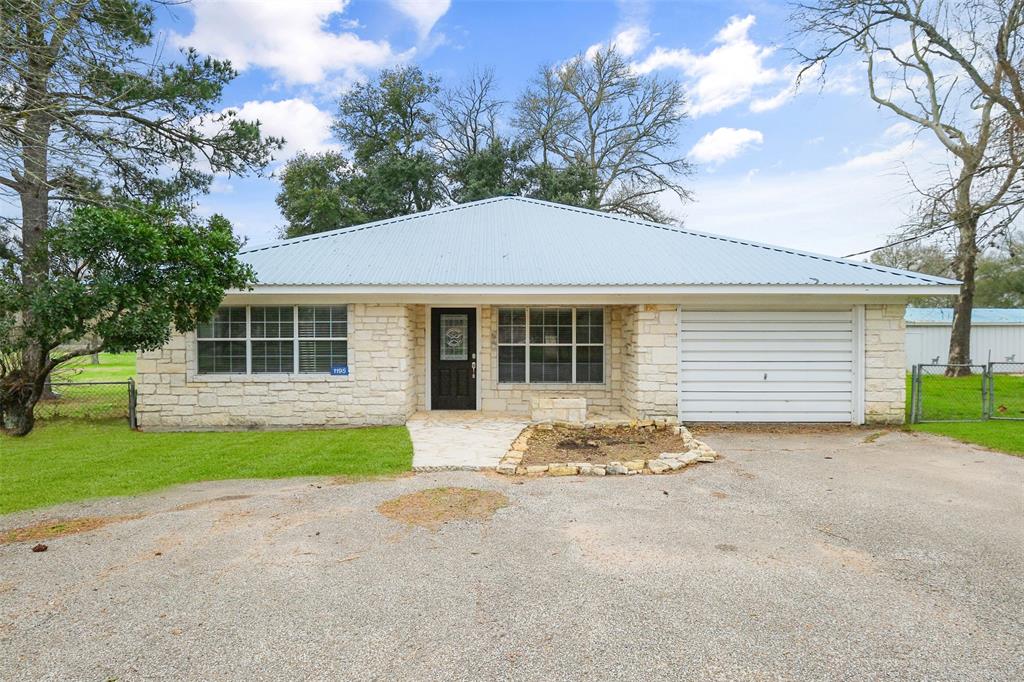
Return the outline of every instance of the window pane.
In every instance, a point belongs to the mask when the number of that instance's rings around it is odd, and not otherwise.
[[[601,383],[603,380],[603,346],[577,346],[576,379],[577,383]]]
[[[220,307],[211,321],[198,325],[197,336],[201,338],[246,338],[246,318],[244,306]]]
[[[333,366],[347,365],[347,341],[299,341],[299,371],[305,373],[329,373]]]
[[[199,373],[246,373],[246,345],[244,341],[198,341],[197,346],[197,368]]]
[[[552,382],[557,383],[570,383],[572,379],[572,346],[530,346],[530,383],[536,383]]]
[[[468,331],[468,316],[464,314],[440,314],[440,360],[465,361],[468,357],[467,335]]]
[[[291,306],[259,307],[253,306],[250,312],[251,338],[289,338],[294,336],[294,327],[293,310]]]
[[[581,308],[577,310],[576,321],[576,343],[589,343],[596,344],[603,343],[603,309],[599,308]]]
[[[498,369],[499,374],[498,381],[504,383],[525,382],[526,365],[525,364],[526,350],[524,346],[499,346],[498,351],[499,358]]]
[[[294,357],[293,353],[294,347],[292,341],[252,341],[251,346],[252,358],[251,369],[252,373],[290,373],[294,371]]]
[[[557,344],[564,343],[568,344],[572,342],[572,308],[530,308],[530,342],[541,344]]]
[[[526,314],[525,309],[521,308],[503,308],[499,309],[498,326],[498,343],[503,344],[523,344],[526,340],[526,328],[525,324]]]
[[[320,338],[347,338],[347,306],[300,306],[298,310],[299,324],[299,336],[307,338],[313,337]]]

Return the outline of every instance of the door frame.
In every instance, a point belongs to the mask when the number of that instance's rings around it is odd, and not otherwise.
[[[438,305],[426,304],[424,320],[425,328],[425,341],[426,345],[424,350],[425,362],[424,384],[425,408],[428,412],[432,410],[432,381],[431,377],[432,353],[432,311],[436,308],[444,309],[457,308],[471,308],[475,310],[476,344],[477,365],[475,390],[476,398],[475,411],[481,410],[482,400],[481,390],[482,386],[482,354],[481,349],[483,342],[481,320],[481,304],[464,304],[452,303],[450,304]]]

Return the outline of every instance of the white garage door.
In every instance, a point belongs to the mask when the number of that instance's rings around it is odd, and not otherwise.
[[[680,310],[680,387],[679,408],[681,421],[771,422],[851,422],[854,410],[854,318],[851,310],[829,311],[700,311]]]

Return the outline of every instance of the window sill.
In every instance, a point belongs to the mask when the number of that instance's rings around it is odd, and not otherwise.
[[[551,390],[574,388],[584,388],[609,389],[607,382],[595,383],[597,382],[528,382],[498,382],[496,385],[498,389],[506,388],[515,389],[526,389],[530,388],[534,389]]]
[[[238,383],[267,383],[282,382],[307,383],[346,382],[354,379],[354,373],[350,370],[349,375],[335,375],[316,373],[271,373],[249,374],[214,374],[188,373],[188,382],[211,383],[225,382]]]

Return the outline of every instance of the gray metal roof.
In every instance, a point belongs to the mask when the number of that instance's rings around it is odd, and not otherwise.
[[[241,258],[255,268],[258,285],[591,286],[733,285],[907,285],[954,284],[951,280],[693,231],[600,212],[519,197],[500,197],[243,249]]]
[[[993,325],[1019,326],[1024,324],[1024,309],[994,308],[974,308],[971,317],[972,326]],[[953,308],[906,308],[905,321],[911,325],[933,325],[948,326],[952,324],[953,314]]]

